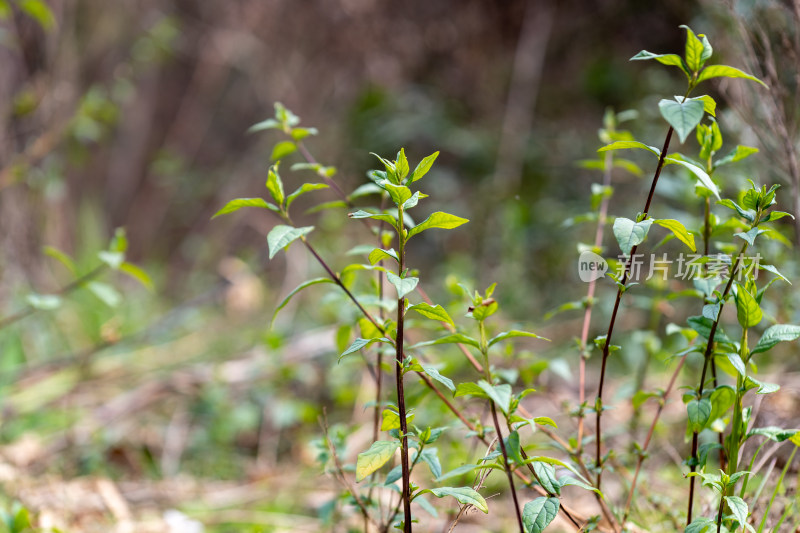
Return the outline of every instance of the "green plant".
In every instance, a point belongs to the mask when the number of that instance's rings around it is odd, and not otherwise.
[[[468,220],[437,210],[417,224],[408,213],[428,197],[417,188],[439,154],[428,155],[412,170],[403,148],[393,160],[377,156],[383,168],[366,173],[370,180],[348,195],[334,179],[337,170],[316,161],[304,142],[318,130],[299,126],[300,119],[279,103],[272,118],[257,124],[250,131],[279,130],[285,137],[274,146],[266,186],[270,198],[238,198],[227,203],[215,216],[250,207],[264,208],[280,219],[267,236],[270,259],[298,240],[326,274],[301,283],[277,307],[276,314],[301,290],[320,284],[334,284],[358,313],[355,317],[340,309],[337,313],[339,360],[359,353],[375,385],[371,445],[359,454],[354,465],[343,462],[349,434],[342,426],[329,427],[325,413],[321,416],[324,435],[316,444],[319,459],[342,486],[344,495],[333,504],[350,503],[360,517],[364,530],[399,528],[409,532],[422,509],[435,517],[439,512],[424,496],[453,497],[460,506],[451,521],[451,531],[469,506],[488,514],[489,506],[479,491],[493,469],[504,473],[517,527],[525,533],[543,531],[559,513],[578,531],[629,531],[637,520],[648,520],[636,501],[639,477],[665,405],[687,366],[697,366],[693,353],[703,355],[685,398],[688,437],[690,441],[688,509],[685,517],[670,516],[672,531],[685,519],[687,532],[752,529],[747,520],[754,506],[745,499],[761,495],[749,486],[758,452],[751,457],[750,470],[740,470],[743,443],[752,438],[798,442],[795,429],[751,428],[751,412],[744,404],[748,392],[769,393],[777,388],[756,380],[753,356],[800,337],[799,326],[774,324],[764,331],[752,350],[747,342],[763,318],[762,299],[775,280],[787,281],[775,267],[745,255],[759,237],[781,239],[780,232],[768,225],[789,214],[774,210],[776,189],[752,185],[729,200],[730,186],[720,186],[716,170],[754,154],[756,149],[739,145],[725,157],[715,157],[724,144],[712,96],[690,96],[701,82],[722,77],[760,81],[734,67],[706,64],[713,52],[708,39],[684,26],[687,36],[684,56],[639,52],[632,60],[653,60],[680,69],[688,79],[684,95],[660,101],[658,110],[669,126],[661,149],[637,141],[632,134],[617,127],[632,114],[606,113],[599,159],[582,165],[603,171],[603,182],[592,189],[592,214],[571,221],[596,221],[593,244],[586,249],[600,255],[612,193],[611,171],[617,167],[641,175],[638,164],[615,156],[620,149],[640,149],[658,158],[643,209],[633,218],[615,217],[612,230],[622,253],[617,273],[608,272],[615,294],[606,333],[593,341],[601,353],[597,394],[591,406],[585,396],[592,310],[603,287],[591,280],[585,299],[562,306],[559,310],[585,309],[579,339],[579,395],[576,436],[562,437],[552,417],[531,415],[521,401],[534,390],[525,384],[516,394],[517,373],[496,363],[502,340],[539,337],[532,333],[512,328],[494,333],[491,320],[499,308],[492,284],[483,294],[466,289],[454,279],[455,292],[471,300],[466,316],[477,323],[477,337],[462,331],[451,306],[434,304],[420,286],[420,274],[408,266],[409,242],[426,229],[454,229]],[[674,239],[695,254],[697,237],[703,240],[702,254],[696,254],[697,275],[690,286],[675,294],[702,300],[702,314],[687,318],[688,327],[673,325],[658,333],[658,305],[676,296],[656,280],[641,284],[657,289],[644,297],[655,320],[646,335],[646,357],[640,364],[632,404],[637,417],[650,397],[659,400],[645,439],[632,441],[630,453],[604,448],[603,413],[606,409],[604,392],[613,353],[624,353],[626,342],[611,344],[625,294],[641,281],[633,265],[653,225],[668,231],[657,247]],[[326,188],[337,197],[310,210],[343,209],[367,229],[369,242],[351,250],[367,259],[335,270],[311,242],[314,226],[298,224],[290,208],[303,195]],[[654,218],[656,185],[668,164],[687,171],[697,180],[693,199],[686,200],[684,218]],[[481,379],[456,383],[436,362],[450,345],[457,348]],[[650,393],[643,388],[648,356],[678,359],[665,389]],[[440,455],[438,445],[453,444],[456,419],[469,430],[468,436],[487,447],[475,457]],[[576,486],[595,493],[599,514],[586,516],[565,503],[562,488]],[[718,493],[716,517],[693,518],[697,477]],[[286,195],[281,162],[296,153],[304,160],[291,166],[292,172],[312,171],[320,181],[303,183]],[[636,473],[624,479],[622,497],[604,494],[603,475],[634,465]],[[737,343],[722,333],[723,307],[733,299],[742,335]],[[673,135],[683,144],[694,131],[700,147],[698,158],[670,152]],[[419,467],[424,462],[436,483],[472,475],[472,482],[453,486],[423,487]],[[475,397],[488,407],[490,422],[485,424],[460,402]],[[434,418],[420,395],[433,394],[448,414],[444,420]],[[395,375],[394,402],[386,401],[382,375],[388,370]],[[522,507],[516,479],[538,495]],[[406,382],[409,374],[417,376],[425,387],[411,393]],[[720,475],[710,472],[710,452],[718,449]],[[557,454],[528,455],[543,445],[540,434]],[[756,286],[760,270],[776,275],[765,287]],[[585,431],[586,413],[595,413],[594,436]],[[762,520],[762,526],[785,477],[784,469]],[[717,441],[700,444],[702,432],[717,432]],[[734,211],[728,219],[715,213],[715,204]],[[702,210],[702,223],[695,228],[690,211]],[[734,385],[723,384],[717,368],[731,375]],[[523,440],[521,429],[536,430],[536,439]],[[593,439],[594,453],[590,460],[584,451]],[[421,336],[432,339],[413,343],[408,338]],[[442,463],[461,465],[445,472]],[[399,465],[388,467],[399,451]],[[372,198],[372,206],[355,205]],[[504,353],[515,356],[513,345]]]

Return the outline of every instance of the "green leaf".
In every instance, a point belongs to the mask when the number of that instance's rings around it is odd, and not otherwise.
[[[394,261],[399,263],[399,257],[394,249],[384,250],[379,248],[375,248],[370,252],[368,257],[370,264],[374,265],[382,260],[387,259],[393,259]]]
[[[702,70],[698,76],[697,83],[713,78],[717,77],[742,78],[757,82],[766,88],[766,84],[757,78],[736,68],[724,65],[710,65]]]
[[[419,279],[415,277],[410,277],[402,278],[390,272],[386,272],[387,280],[396,288],[398,295],[398,299],[402,299],[409,293],[415,289],[419,281]]]
[[[746,375],[745,363],[742,361],[741,356],[737,353],[728,353],[727,356],[728,360],[737,372],[743,377],[747,376]]]
[[[558,513],[560,506],[560,502],[558,498],[552,497],[540,497],[525,504],[523,511],[523,523],[526,533],[541,533],[554,519]]]
[[[701,517],[696,519],[690,524],[685,528],[684,533],[708,533],[715,530],[716,523],[713,519],[706,517]]]
[[[284,201],[285,195],[282,181],[278,173],[277,165],[273,165],[268,172],[268,178],[265,185],[278,206],[282,206]]]
[[[433,345],[446,344],[464,344],[472,346],[480,350],[480,345],[477,340],[468,336],[461,334],[452,334],[432,341],[428,341],[422,342],[412,345],[409,349],[419,348]]]
[[[271,160],[278,161],[293,153],[298,149],[295,143],[291,141],[281,141],[275,145],[272,151],[271,156]]]
[[[384,409],[382,413],[382,422],[380,428],[381,431],[389,431],[393,429],[397,429],[401,428],[399,415],[395,412],[389,409]]]
[[[633,149],[631,148],[643,149],[652,153],[660,158],[661,152],[658,148],[636,141],[617,141],[598,149],[598,152],[602,152],[623,149]]]
[[[794,341],[800,337],[800,326],[784,324],[776,324],[766,329],[756,345],[751,352],[752,354],[766,352],[780,342],[785,341]]]
[[[724,157],[713,163],[713,168],[717,168],[724,165],[737,162],[759,152],[759,148],[737,145],[736,148]]]
[[[671,157],[667,157],[665,160],[665,164],[678,164],[684,167],[694,174],[700,181],[702,185],[711,191],[718,200],[720,197],[718,188],[709,175],[700,167],[687,161],[678,159]]]
[[[705,317],[697,316],[693,316],[686,319],[691,328],[698,332],[704,339],[709,339],[710,333],[712,327],[713,321]],[[722,342],[731,343],[730,339],[726,336],[721,327],[718,327],[715,332],[715,342]]]
[[[388,180],[384,180],[379,184],[386,189],[393,201],[397,206],[401,206],[412,197],[412,193],[408,187],[401,185],[395,185]]]
[[[388,214],[382,213],[372,213],[361,210],[355,212],[348,215],[351,218],[355,219],[370,218],[383,221],[389,223],[393,227],[397,228],[398,222],[394,217]]]
[[[238,198],[230,201],[221,209],[212,216],[212,219],[222,215],[234,212],[244,207],[257,207],[269,209],[276,212],[279,212],[279,208],[261,198]]]
[[[732,513],[742,528],[747,523],[748,509],[748,505],[742,498],[735,496],[725,496],[725,499]]]
[[[62,302],[60,298],[56,295],[41,295],[33,293],[27,296],[26,300],[29,305],[35,309],[47,311],[56,309],[60,307]]]
[[[382,467],[393,455],[400,445],[398,441],[375,441],[367,451],[358,454],[356,468],[356,482],[361,481]]]
[[[763,315],[759,305],[753,296],[743,287],[739,285],[735,296],[737,309],[737,318],[741,326],[746,329],[757,325],[761,320]]]
[[[442,474],[442,470],[440,462],[438,457],[437,448],[425,448],[420,454],[420,459],[425,462],[428,466],[434,478],[439,478]]]
[[[457,227],[469,221],[468,219],[463,218],[450,214],[442,212],[434,212],[424,221],[409,230],[408,234],[408,238],[420,233],[425,230],[433,228],[452,229]]]
[[[73,275],[77,275],[77,271],[74,262],[70,256],[54,247],[50,246],[43,246],[43,252],[44,254],[54,258],[63,264]]]
[[[613,233],[618,242],[623,253],[626,255],[630,254],[632,248],[644,241],[653,222],[652,218],[637,223],[629,219],[620,217],[616,219],[613,225]]]
[[[756,228],[752,228],[746,232],[739,232],[734,234],[734,236],[738,237],[748,242],[751,246],[754,245],[755,239],[757,236],[763,233],[766,233],[767,230],[760,229]]]
[[[507,454],[511,462],[517,464],[522,464],[525,462],[521,452],[521,446],[519,432],[513,429],[505,440]]]
[[[780,389],[780,385],[769,383],[765,383],[758,380],[749,376],[745,380],[745,385],[746,389],[757,388],[756,394],[762,395],[763,394],[770,394],[776,392]]]
[[[631,61],[636,60],[647,60],[654,59],[665,65],[679,67],[688,77],[692,76],[688,69],[683,58],[675,54],[656,54],[643,50],[630,59]]]
[[[725,413],[733,404],[735,400],[735,393],[732,387],[725,385],[720,385],[713,391],[709,397],[712,407],[709,417],[709,421],[712,422],[718,418],[722,418]]]
[[[140,283],[148,290],[152,292],[155,290],[154,284],[146,271],[134,264],[127,262],[123,262],[119,268],[120,271],[135,279]]]
[[[409,165],[403,148],[401,148],[396,157],[395,169],[398,180],[401,181],[408,175],[409,169]]]
[[[110,307],[116,307],[122,302],[122,297],[116,289],[107,284],[95,281],[87,283],[86,287],[91,293],[104,303]]]
[[[481,379],[477,384],[496,405],[505,415],[509,414],[509,410],[512,392],[511,386],[507,384],[499,385],[493,385]]]
[[[417,493],[414,498],[425,493],[430,493],[439,498],[447,496],[453,497],[460,503],[466,505],[471,505],[488,515],[488,506],[484,498],[475,490],[469,487],[461,487],[457,488],[451,487],[440,487],[442,488],[425,489]]]
[[[473,396],[486,399],[489,399],[489,397],[483,388],[476,383],[472,382],[466,382],[464,383],[459,383],[456,388],[454,395],[454,397],[469,396]]]
[[[687,405],[688,417],[691,429],[695,432],[701,431],[709,421],[712,408],[711,402],[706,398],[698,400],[696,399],[691,400]]]
[[[549,464],[541,462],[533,462],[532,466],[536,475],[542,486],[550,495],[560,495],[561,487],[560,483],[557,481],[556,477],[555,468]]]
[[[659,109],[662,116],[674,129],[678,136],[682,144],[688,136],[700,122],[704,115],[704,106],[703,102],[696,100],[687,100],[682,103],[667,99],[664,99],[659,102]]]
[[[743,218],[744,218],[750,222],[754,222],[755,219],[753,210],[745,210],[735,202],[729,199],[722,199],[717,202],[717,204],[734,210]]]
[[[281,129],[282,127],[281,123],[274,119],[272,118],[256,123],[247,130],[248,133],[253,133],[269,129]]]
[[[271,328],[279,311],[283,309],[295,295],[304,289],[317,284],[326,283],[330,283],[335,284],[335,282],[329,278],[315,278],[300,284],[287,295],[279,304],[273,314],[270,324],[270,328]]]
[[[109,267],[114,270],[118,270],[124,261],[125,257],[123,253],[118,252],[100,251],[97,255],[101,262],[105,263]]]
[[[453,321],[445,309],[439,305],[432,306],[428,303],[422,302],[408,307],[407,311],[413,310],[427,318],[441,322],[445,322],[454,325]]]
[[[703,44],[694,33],[686,24],[679,26],[687,31],[685,50],[685,57],[687,66],[692,72],[696,72],[701,68],[704,61],[702,57],[704,53],[704,48]]]
[[[490,347],[499,342],[509,338],[520,337],[528,337],[550,341],[550,340],[533,333],[523,331],[515,330],[511,330],[509,331],[503,332],[497,335],[490,340],[489,339],[488,346]]]
[[[420,364],[425,374],[447,387],[451,392],[455,392],[456,390],[455,386],[452,380],[440,374],[438,370],[434,367],[430,365]]]
[[[304,139],[309,136],[317,135],[319,131],[315,128],[305,128],[300,127],[296,128],[293,128],[291,132],[291,136],[295,141],[299,141]]]
[[[658,219],[653,222],[669,230],[681,241],[689,247],[692,252],[696,252],[696,247],[693,235],[687,231],[684,225],[677,220],[671,219]]]
[[[318,190],[325,189],[329,187],[326,183],[304,183],[300,187],[290,194],[288,196],[286,199],[286,208],[288,209],[295,199],[304,194],[313,191]]]
[[[366,347],[375,342],[383,342],[383,339],[373,338],[367,339],[361,338],[357,338],[346,350],[341,353],[338,359],[340,362],[342,358],[348,355],[356,352]]]
[[[271,259],[282,249],[286,247],[295,240],[311,232],[315,228],[312,226],[297,228],[285,225],[276,225],[269,233],[267,237],[269,252],[269,258]]]
[[[418,180],[424,176],[430,169],[440,152],[438,151],[424,158],[417,166],[411,175],[409,182],[413,182]]]
[[[800,433],[800,430],[794,429],[786,429],[773,426],[768,426],[770,427],[756,428],[749,431],[747,435],[748,438],[755,435],[767,437],[767,438],[776,442],[783,442],[791,438]]]

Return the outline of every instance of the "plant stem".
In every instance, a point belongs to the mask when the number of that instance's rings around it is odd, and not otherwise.
[[[720,301],[720,308],[709,332],[709,336],[704,354],[704,360],[700,380],[696,394],[699,399],[702,395],[704,385],[707,371],[713,350],[714,340],[722,314],[725,302],[730,292],[733,282],[735,273],[740,261],[748,246],[748,242],[744,242],[739,252],[732,264],[728,280]],[[693,501],[694,497],[695,481],[696,476],[690,477],[690,488],[687,513],[687,527],[692,521]],[[693,431],[691,455],[690,471],[694,472],[696,467],[698,444],[698,432]],[[757,225],[758,217],[755,221]]]
[[[623,292],[623,288],[628,279],[632,266],[632,261],[628,260],[625,265],[625,269],[621,281],[622,286],[618,290],[605,340],[601,365],[601,373],[595,405],[596,413],[596,447],[595,462],[598,470],[596,485],[599,491],[601,487],[602,471],[601,455],[602,449],[602,434],[601,419],[603,407],[602,402],[606,368],[613,331]],[[651,185],[649,193],[642,213],[646,219],[648,214],[658,180],[662,170],[674,129],[670,127],[667,133]],[[630,252],[631,259],[635,254],[638,246],[633,246]]]
[[[519,501],[517,495],[507,451],[498,418],[495,402],[490,399],[489,401],[495,430],[503,458],[504,469],[507,475],[515,508],[515,512],[519,528],[521,533],[525,533]],[[489,361],[488,345],[485,327],[484,320],[479,320],[480,342],[480,347],[484,360],[485,377],[490,386],[492,384],[491,371]]]
[[[398,410],[400,421],[401,455],[402,481],[402,497],[404,512],[404,533],[411,533],[412,529],[411,514],[411,507],[410,474],[408,458],[408,445],[406,411],[403,377],[404,363],[404,353],[403,349],[404,341],[404,322],[405,304],[404,297],[399,297],[397,307],[397,325],[395,342],[396,352],[396,382]],[[398,276],[402,277],[404,269],[405,252],[404,219],[404,210],[402,206],[398,206],[398,257],[399,261]]]
[[[577,446],[576,454],[582,454],[585,417],[584,405],[585,401],[585,381],[588,339],[593,307],[593,302],[596,286],[596,280],[592,279],[587,290],[583,322],[581,330],[579,370],[579,407]],[[594,248],[599,249],[602,245],[604,231],[610,199],[609,195],[603,194],[599,210],[594,242]],[[611,182],[613,156],[610,152],[606,152],[604,160],[603,187],[609,187]]]

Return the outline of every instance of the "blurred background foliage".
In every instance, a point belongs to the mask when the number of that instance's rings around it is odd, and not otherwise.
[[[438,149],[442,153],[427,184],[431,211],[440,201],[448,211],[472,219],[467,230],[427,235],[408,253],[431,295],[463,305],[449,289],[458,280],[479,288],[496,281],[506,318],[530,324],[556,341],[544,360],[525,352],[513,366],[525,382],[568,379],[575,355],[563,348],[577,333],[577,315],[543,324],[544,313],[585,293],[575,268],[578,243],[592,239],[593,227],[564,227],[563,219],[588,211],[591,184],[601,179],[575,162],[594,157],[604,110],[638,109],[640,119],[624,125],[646,144],[658,144],[664,129],[654,104],[678,91],[682,81],[659,65],[627,63],[636,51],[673,52],[683,50],[682,23],[712,37],[718,61],[742,67],[765,79],[772,88],[768,94],[730,84],[713,85],[726,142],[757,145],[764,151],[748,172],[724,176],[723,188],[730,190],[751,177],[762,183],[784,183],[784,202],[797,197],[798,102],[798,7],[783,1],[698,2],[681,0],[656,5],[632,0],[593,1],[441,0],[394,3],[371,0],[265,0],[204,1],[0,0],[0,316],[31,307],[30,295],[54,295],[103,263],[97,257],[120,226],[127,230],[126,259],[148,271],[154,290],[112,270],[101,273],[106,299],[82,287],[66,290],[50,311],[37,301],[36,312],[0,330],[3,456],[14,473],[3,474],[9,499],[34,497],[47,488],[18,474],[99,475],[117,479],[129,505],[186,506],[202,521],[272,523],[276,531],[294,512],[308,516],[312,530],[328,518],[310,443],[324,404],[333,423],[366,420],[367,388],[354,387],[361,373],[358,361],[335,364],[335,323],[355,314],[338,294],[313,290],[285,308],[272,332],[266,328],[276,302],[315,268],[299,249],[268,263],[264,238],[275,221],[260,211],[209,221],[212,214],[233,197],[261,196],[275,133],[245,134],[249,126],[272,115],[273,102],[280,101],[321,132],[306,142],[320,162],[338,167],[337,178],[345,190],[355,189],[375,162],[369,151],[390,157],[403,145],[413,161]],[[336,210],[318,214],[316,242],[328,258],[369,238]],[[689,177],[674,169],[659,185],[666,217],[699,220]],[[631,216],[645,183],[620,172],[611,213]],[[684,315],[644,299],[653,332]],[[627,365],[659,349],[645,333],[636,333]],[[797,322],[797,297],[789,290],[775,312]],[[74,258],[76,274],[42,250],[49,245]],[[792,251],[776,245],[786,274],[797,279]],[[252,508],[263,515],[202,514],[216,508]],[[303,490],[302,499],[275,497],[275,487]],[[72,508],[64,520],[75,529],[87,515]],[[749,114],[735,114],[723,108],[732,99]],[[444,363],[457,374],[462,363],[445,355]],[[569,391],[551,395],[557,410]],[[681,150],[691,155],[697,150],[692,137]],[[215,480],[199,487],[193,478]],[[138,485],[143,478],[162,485]]]

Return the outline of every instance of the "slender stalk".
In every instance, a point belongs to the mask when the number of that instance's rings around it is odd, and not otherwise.
[[[404,343],[404,320],[405,306],[404,297],[399,297],[397,307],[397,325],[395,342],[396,352],[396,382],[398,410],[400,421],[401,455],[402,481],[402,497],[404,513],[404,533],[411,533],[412,530],[410,476],[408,457],[408,445],[406,411],[403,377]],[[398,233],[398,257],[399,261],[398,276],[402,276],[404,270],[405,252],[405,238],[403,230],[404,224],[404,210],[402,206],[398,206],[398,225],[401,229]]]
[[[495,402],[490,399],[489,402],[494,426],[503,458],[504,469],[507,475],[515,508],[515,512],[519,528],[521,533],[525,533],[519,501],[517,495],[510,464],[507,449],[504,442],[500,424],[498,418]],[[489,362],[488,344],[485,327],[484,320],[479,320],[480,342],[480,347],[484,360],[485,377],[488,384],[492,384],[491,372]]]
[[[764,511],[764,515],[758,529],[758,533],[761,533],[764,529],[769,512],[773,504],[779,490],[782,485],[783,480],[791,465],[798,448],[796,445],[792,451],[789,458],[786,463],[776,484],[767,507]],[[778,531],[779,525],[776,525],[773,531]],[[784,521],[785,515],[781,517],[781,521]]]
[[[603,407],[602,402],[606,368],[613,331],[623,292],[623,288],[628,279],[632,266],[632,261],[626,261],[624,272],[621,281],[622,286],[618,290],[611,318],[605,339],[601,364],[601,373],[595,405],[596,413],[596,444],[595,463],[598,471],[596,485],[599,491],[601,487],[602,471],[602,434],[601,419]],[[667,133],[643,211],[643,216],[647,218],[658,180],[662,170],[674,129],[670,127]],[[634,245],[630,252],[630,258],[634,256],[638,247]]]
[[[596,280],[592,279],[587,290],[583,322],[581,330],[579,369],[579,407],[577,446],[576,454],[582,454],[585,419],[584,405],[585,401],[585,381],[588,339],[593,307],[593,302],[596,286]],[[594,242],[595,249],[602,247],[604,229],[606,222],[610,197],[604,194],[600,204]],[[610,152],[606,152],[604,160],[603,187],[609,187],[611,182],[613,156]]]
[[[716,320],[712,323],[704,355],[704,360],[700,380],[696,394],[697,398],[701,397],[706,377],[707,370],[713,349],[715,336],[719,325],[725,303],[731,289],[736,271],[742,258],[748,247],[748,243],[744,242],[738,254],[732,264],[729,274],[729,278],[720,301],[720,308],[718,312]],[[687,513],[687,526],[692,522],[693,506],[696,476],[690,477],[690,488]],[[698,432],[693,432],[691,454],[690,471],[694,472],[696,467],[698,446]],[[756,223],[759,221],[757,216]]]

